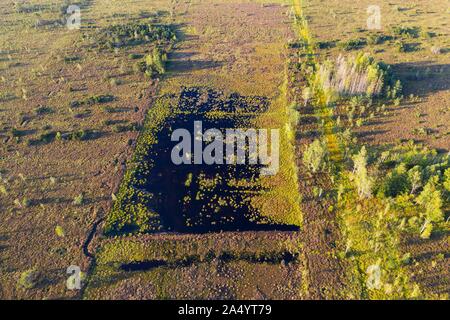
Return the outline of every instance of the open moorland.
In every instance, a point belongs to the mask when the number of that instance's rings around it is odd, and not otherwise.
[[[20,0],[3,0],[0,7],[0,299],[447,299],[450,292],[450,77],[449,8],[445,1],[378,1],[298,0]]]

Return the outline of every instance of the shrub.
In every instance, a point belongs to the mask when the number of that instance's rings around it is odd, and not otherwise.
[[[436,33],[435,32],[425,31],[421,31],[420,34],[421,37],[425,39],[430,39],[436,36]]]
[[[414,194],[421,186],[422,188],[422,176],[421,167],[419,166],[414,166],[414,167],[410,169],[407,173],[408,177],[408,181],[411,187],[410,192],[412,194]]]
[[[31,202],[28,198],[24,197],[22,200],[22,205],[25,209],[26,208],[30,206]]]
[[[48,143],[52,142],[55,138],[57,134],[56,132],[52,131],[48,132],[46,132],[40,135],[38,140],[39,141],[37,142]]]
[[[146,55],[145,58],[145,67],[146,65],[145,73],[147,76],[152,77],[159,74],[160,75],[164,74],[166,72],[165,65],[165,64],[167,60],[167,54],[159,49],[160,48],[154,48],[151,54]]]
[[[133,131],[138,131],[142,128],[141,127],[138,123],[131,123],[129,124],[118,124],[113,126],[112,131],[116,133],[119,133]]]
[[[82,130],[77,130],[79,131],[72,132],[67,136],[67,140],[76,140],[81,141],[86,139],[88,135],[86,131]]]
[[[364,103],[364,98],[361,96],[353,96],[350,100],[350,105],[353,111],[354,110],[360,106]]]
[[[111,95],[99,95],[95,96],[92,96],[83,102],[88,105],[99,104],[111,102],[115,100],[115,97]]]
[[[367,39],[367,43],[371,45],[375,45],[384,43],[387,39],[388,41],[388,37],[384,35],[375,33],[373,33],[369,35]]]
[[[73,204],[76,205],[82,205],[84,202],[84,195],[85,194],[81,193],[75,197],[73,201]]]
[[[38,271],[35,269],[29,269],[28,271],[22,272],[19,278],[18,282],[18,286],[25,289],[30,289],[34,288],[37,284],[38,283],[39,275]]]
[[[411,263],[411,255],[408,251],[408,253],[405,253],[401,258],[401,263],[405,265],[407,265]]]
[[[441,193],[436,185],[439,179],[437,176],[434,176],[425,186],[423,190],[417,198],[416,201],[419,204],[424,207],[425,210],[424,215],[427,221],[436,223],[444,221],[444,214],[442,208],[443,203]]]
[[[131,23],[129,24],[111,26],[102,30],[95,35],[95,42],[100,49],[110,49],[128,46],[132,46],[147,43],[165,43],[169,44],[177,40],[174,30],[171,26],[164,25],[142,24]]]
[[[449,192],[450,192],[450,168],[446,169],[446,170],[444,174],[444,181],[443,185],[445,189]]]
[[[320,49],[327,49],[335,47],[335,41],[324,41],[322,42],[317,42],[317,47]]]
[[[328,151],[325,142],[320,140],[316,139],[309,145],[307,147],[303,154],[303,162],[308,169],[314,173],[320,170],[324,169],[328,155]]]
[[[395,197],[406,192],[410,192],[411,186],[409,178],[406,170],[406,166],[403,164],[398,165],[393,171],[388,173],[381,186],[380,191],[384,196],[391,197]]]
[[[396,99],[397,98],[401,95],[403,91],[403,87],[401,81],[399,80],[397,80],[390,90],[387,93],[388,98]]]
[[[20,208],[25,208],[29,207],[31,203],[30,204],[30,200],[28,198],[24,197],[22,200],[18,199],[16,199],[14,200],[14,204]]]
[[[59,225],[55,227],[55,234],[59,237],[64,237],[65,235],[64,229],[60,226]]]
[[[350,39],[350,40],[342,42],[339,43],[339,47],[347,51],[355,50],[363,48],[367,43],[368,42],[364,39]]]
[[[89,137],[91,137],[96,133],[92,131],[78,130],[79,131],[67,132],[65,133],[57,132],[54,138],[57,140],[62,141],[60,140],[69,141],[83,141],[89,139]]]
[[[307,48],[308,43],[304,43],[306,42],[302,40],[289,40],[286,46],[287,46],[288,49],[303,49]]]
[[[402,41],[400,41],[396,43],[398,48],[399,53],[400,52],[404,52],[403,53],[408,51],[407,45]]]
[[[82,103],[76,100],[72,101],[69,103],[69,108],[74,108],[78,107],[82,105]]]
[[[53,109],[51,107],[45,106],[39,106],[34,109],[34,113],[37,115],[41,115],[53,113]]]
[[[72,63],[80,60],[80,57],[76,56],[68,56],[64,57],[64,62],[67,63]]]
[[[421,29],[418,27],[408,27],[400,26],[396,26],[392,28],[392,33],[396,36],[406,37],[411,38],[415,38],[419,37],[419,34]]]
[[[427,136],[431,134],[432,132],[432,130],[428,128],[424,127],[419,127],[421,128],[417,128],[413,129],[413,133],[419,135]]]

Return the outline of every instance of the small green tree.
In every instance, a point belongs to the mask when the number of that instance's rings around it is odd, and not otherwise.
[[[55,232],[58,237],[64,237],[65,235],[64,229],[60,226],[59,225],[55,227]]]
[[[75,205],[79,206],[83,204],[85,201],[84,195],[85,194],[81,193],[75,197],[74,198],[72,203]]]
[[[167,54],[161,51],[159,48],[155,47],[152,52],[152,53],[145,56],[146,71],[145,71],[149,76],[153,76],[155,74],[162,74],[166,73],[165,64],[167,60]]]
[[[29,269],[29,270],[22,272],[19,278],[17,283],[20,288],[26,289],[30,289],[34,288],[37,284],[39,279],[39,274],[37,270],[35,269]]]
[[[394,98],[398,98],[401,94],[403,90],[403,88],[402,84],[400,80],[397,80],[394,85],[391,92],[391,96],[394,100]]]
[[[310,88],[309,87],[305,87],[303,90],[302,95],[304,101],[304,105],[307,106],[312,96],[312,93]]]
[[[395,197],[403,193],[409,192],[411,188],[411,184],[407,172],[405,163],[400,163],[395,169],[388,173],[384,179],[383,178],[383,183],[379,191],[386,196],[391,197]]]
[[[322,140],[316,139],[309,145],[307,147],[303,154],[303,162],[310,171],[314,173],[321,170],[325,167],[326,161],[328,154],[327,146]]]
[[[444,214],[442,208],[443,203],[441,194],[440,190],[436,186],[439,180],[439,176],[433,176],[425,186],[423,190],[417,198],[416,201],[419,205],[423,206],[425,210],[424,215],[425,219],[430,222],[438,223],[444,220]]]
[[[366,198],[371,198],[372,194],[373,179],[369,177],[367,166],[367,152],[365,146],[363,146],[358,154],[353,157],[354,166],[353,173],[353,177],[356,187],[358,191],[358,194],[361,199]]]

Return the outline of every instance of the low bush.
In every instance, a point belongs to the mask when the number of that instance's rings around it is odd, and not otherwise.
[[[425,31],[421,31],[420,34],[421,37],[425,39],[430,39],[436,37],[436,33],[435,32]]]
[[[97,96],[92,96],[85,100],[84,103],[88,105],[100,104],[107,103],[111,102],[115,100],[115,97],[111,95],[95,95]]]
[[[396,44],[399,52],[406,53],[411,52],[418,51],[420,48],[419,44],[411,43],[406,43],[403,41],[398,41]]]
[[[391,37],[387,36],[383,34],[375,33],[373,33],[368,36],[367,41],[368,44],[373,45],[383,44],[385,41],[390,40]]]
[[[38,141],[44,143],[48,143],[52,142],[55,138],[57,133],[53,131],[49,131],[51,132],[46,132],[41,134],[38,139]]]
[[[55,227],[55,234],[59,237],[65,237],[65,233],[64,229],[60,226],[59,225]]]
[[[317,42],[317,44],[316,44],[319,49],[327,49],[332,48],[336,46],[336,41],[320,41],[322,42]]]
[[[80,60],[80,57],[78,56],[68,56],[64,57],[64,62],[67,63],[72,63]]]
[[[361,38],[359,39],[351,39],[346,41],[340,42],[339,43],[339,47],[347,51],[356,50],[363,48],[367,44],[367,40]]]
[[[396,36],[400,37],[417,38],[418,38],[421,30],[420,27],[415,27],[417,26],[412,27],[398,26],[394,26],[392,29],[392,33]]]
[[[53,108],[46,106],[41,106],[37,107],[33,110],[36,115],[43,115],[53,113]]]
[[[367,152],[365,147],[363,146],[359,152],[359,153],[353,156],[353,164],[354,162],[353,168],[352,179],[354,182],[358,192],[358,194],[361,199],[366,198],[370,198],[372,195],[373,183],[373,179],[369,176],[367,168]]]

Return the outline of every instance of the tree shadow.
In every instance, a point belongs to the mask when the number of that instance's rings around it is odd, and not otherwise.
[[[413,94],[421,96],[426,96],[437,92],[449,90],[450,86],[449,76],[450,72],[450,64],[434,64],[430,61],[422,61],[424,62],[400,63],[392,65],[392,69],[399,79],[402,81],[405,95]]]
[[[196,60],[186,59],[186,57],[182,57],[181,59],[170,59],[168,66],[168,73],[169,71],[168,77],[174,77],[182,74],[208,69],[212,69],[217,68],[223,66],[223,62],[208,60]]]
[[[389,131],[387,130],[369,130],[365,131],[362,131],[358,133],[358,137],[362,138],[366,138],[371,137],[377,135],[383,134]]]
[[[199,53],[195,52],[191,52],[173,51],[169,56],[169,62],[167,68],[168,73],[167,76],[168,78],[177,76],[182,74],[200,70],[211,69],[223,66],[224,62],[209,60],[195,59],[195,56]],[[189,35],[182,32],[182,28],[186,26],[186,24],[177,24],[173,26],[178,39],[183,42],[188,41],[197,40],[200,38],[195,35]]]

